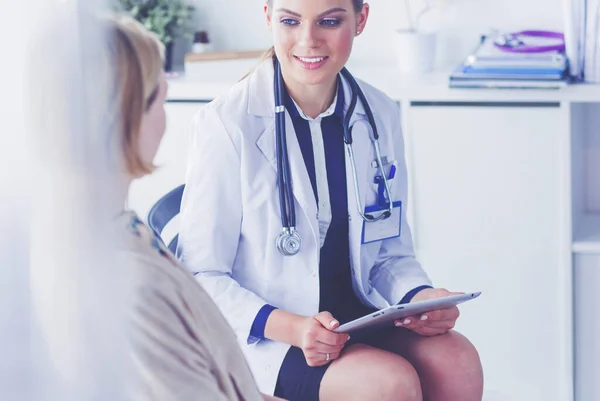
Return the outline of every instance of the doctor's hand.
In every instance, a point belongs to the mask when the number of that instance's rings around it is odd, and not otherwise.
[[[294,345],[303,351],[307,364],[312,367],[325,365],[338,358],[345,344],[350,338],[348,334],[331,332],[339,326],[339,322],[328,312],[322,312],[311,317],[303,317],[298,323],[296,327],[297,338]]]
[[[433,311],[395,321],[396,327],[404,327],[424,336],[432,336],[444,334],[453,328],[459,315],[459,309],[455,306],[451,308]],[[461,292],[451,292],[445,289],[435,289],[429,288],[421,291],[416,294],[410,302],[414,302],[445,297],[462,294]]]

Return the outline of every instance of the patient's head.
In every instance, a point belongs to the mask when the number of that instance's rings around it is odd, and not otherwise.
[[[122,166],[127,174],[133,177],[139,177],[152,172],[154,167],[152,163],[165,130],[166,120],[164,106],[167,89],[167,84],[163,72],[163,63],[164,47],[156,35],[149,31],[138,22],[126,16],[113,16],[107,20],[110,45],[110,53],[114,63],[116,78],[114,91],[117,113],[115,125],[120,135],[119,141],[121,145],[123,160]]]

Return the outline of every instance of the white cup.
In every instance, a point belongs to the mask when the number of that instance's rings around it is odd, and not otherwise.
[[[401,72],[406,73],[415,73],[428,72],[433,70],[435,65],[436,45],[436,32],[418,32],[406,30],[397,30],[395,37],[395,45],[397,64]]]

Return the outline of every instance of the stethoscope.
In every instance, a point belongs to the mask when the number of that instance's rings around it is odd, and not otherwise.
[[[375,121],[371,110],[364,94],[351,74],[347,69],[343,67],[341,74],[349,83],[352,95],[350,104],[343,120],[344,140],[351,162],[357,207],[360,215],[365,222],[374,222],[388,218],[392,215],[393,207],[390,189],[382,161],[378,140],[379,138]],[[284,84],[280,65],[276,57],[274,57],[275,128],[276,134],[276,153],[279,194],[282,228],[282,232],[277,236],[276,245],[280,253],[285,256],[292,256],[298,253],[302,244],[302,240],[296,228],[296,219],[292,188],[291,176],[287,148],[285,120],[284,91]],[[388,209],[376,216],[363,211],[359,189],[355,158],[352,146],[352,130],[350,126],[350,120],[355,109],[358,99],[361,101],[373,134],[371,140],[375,148],[377,165],[383,181],[388,202]]]
[[[518,32],[500,35],[495,39],[494,44],[497,48],[507,52],[520,53],[532,53],[556,51],[561,52],[565,52],[565,45],[564,34],[559,32],[535,30],[527,30]],[[523,39],[527,37],[533,37],[553,39],[557,39],[558,43],[547,45],[530,46],[525,43]]]

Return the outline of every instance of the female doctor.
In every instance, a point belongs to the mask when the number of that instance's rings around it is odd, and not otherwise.
[[[458,315],[458,309],[441,310],[396,322],[396,326],[357,339],[331,331],[341,324],[390,305],[451,295],[447,290],[434,289],[415,257],[406,215],[407,181],[399,114],[395,103],[376,89],[347,75],[343,68],[350,54],[354,37],[363,33],[370,8],[360,0],[268,0],[264,10],[275,48],[251,74],[196,114],[180,221],[179,256],[213,298],[233,328],[262,391],[290,400],[450,400],[473,401],[482,399],[482,369],[477,352],[466,338],[452,330]]]

